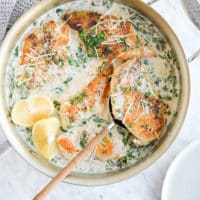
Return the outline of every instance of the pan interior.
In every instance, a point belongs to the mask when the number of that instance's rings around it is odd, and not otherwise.
[[[32,91],[27,87],[28,79],[24,81],[19,82],[16,77],[24,70],[19,64],[22,54],[21,49],[25,38],[36,29],[50,20],[60,21],[60,17],[64,12],[85,11],[95,12],[104,15],[120,17],[122,22],[128,20],[133,24],[137,36],[136,38],[137,42],[144,40],[146,46],[150,45],[157,52],[157,56],[153,58],[145,57],[141,59],[141,65],[147,72],[152,86],[147,88],[146,95],[156,93],[155,95],[167,104],[167,109],[165,115],[166,124],[161,138],[150,144],[144,147],[138,147],[132,143],[128,133],[119,127],[112,130],[109,136],[111,140],[116,147],[116,156],[112,158],[105,160],[98,159],[94,153],[91,157],[79,165],[74,171],[74,175],[103,175],[136,166],[155,151],[159,147],[161,139],[167,137],[167,131],[176,116],[181,94],[180,86],[181,84],[180,69],[174,51],[169,42],[162,32],[148,19],[143,15],[134,9],[119,3],[111,1],[76,1],[65,3],[48,11],[36,19],[23,33],[13,49],[8,62],[6,74],[6,94],[7,104],[10,110],[16,101],[38,93],[44,93],[49,95],[54,102],[59,101],[62,94],[70,94],[70,90],[74,90],[77,86],[78,81],[86,85],[93,78],[93,74],[88,75],[89,72],[97,70],[92,64],[100,62],[98,56],[92,59],[88,58],[86,53],[82,52],[78,46],[72,53],[72,57],[74,60],[67,58],[72,70],[64,77],[58,78],[53,82],[48,83],[38,89]],[[111,119],[108,115],[98,115],[94,112],[91,116],[81,121],[81,128],[73,127],[67,132],[65,128],[61,128],[61,134],[71,137],[73,141],[78,141],[78,145],[80,145],[82,135],[85,130],[92,136],[109,123]],[[20,136],[32,151],[38,153],[37,149],[34,147],[31,134],[31,129],[15,126],[15,130]],[[52,159],[47,163],[60,169],[70,160],[65,158],[58,151]],[[78,67],[77,60],[81,56],[87,59]],[[136,83],[139,89],[141,84],[147,84],[145,80],[140,82]],[[77,77],[84,74],[84,70],[87,71],[82,81]],[[62,83],[68,79],[67,87]],[[119,42],[124,42],[123,37]],[[78,135],[73,134],[73,132],[78,132]],[[73,42],[71,46],[77,46]],[[78,50],[80,55],[76,57]],[[97,68],[102,65],[96,64]],[[74,80],[70,81],[72,76]],[[27,69],[30,70],[30,65]],[[68,44],[67,47],[71,48]],[[137,77],[141,80],[142,78]]]

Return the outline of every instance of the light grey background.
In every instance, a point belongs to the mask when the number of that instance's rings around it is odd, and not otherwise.
[[[38,0],[0,0],[0,42],[2,41],[3,37],[4,37],[6,32],[13,24],[19,17],[22,13],[32,6],[35,3],[40,1]]]

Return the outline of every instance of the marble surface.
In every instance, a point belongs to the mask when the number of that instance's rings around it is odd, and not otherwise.
[[[108,200],[112,199],[121,200],[160,200],[163,179],[170,164],[180,150],[186,145],[196,138],[200,137],[200,92],[199,88],[200,82],[200,58],[198,58],[191,63],[190,62],[191,84],[191,98],[188,112],[183,126],[177,139],[166,153],[153,165],[137,176],[123,182],[111,185],[98,187],[91,187],[75,186],[63,183],[60,183],[58,187],[49,195],[48,200],[64,200],[68,199],[75,200]],[[49,180],[49,178],[35,170],[17,155],[15,151],[12,149],[0,158],[0,200],[30,200]],[[182,7],[181,0],[158,0],[153,6],[168,22],[172,27],[178,36],[184,48],[187,57],[191,56],[200,46],[200,33],[195,26],[191,23]],[[0,143],[6,140],[0,129]]]

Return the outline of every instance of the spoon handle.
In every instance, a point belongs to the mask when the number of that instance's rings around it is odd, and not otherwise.
[[[43,200],[51,190],[53,190],[56,185],[60,182],[68,175],[69,175],[72,170],[76,167],[78,163],[88,156],[101,140],[106,136],[109,131],[114,125],[114,123],[111,123],[108,127],[104,128],[93,138],[90,141],[83,150],[78,153],[60,172],[39,192],[33,199],[34,200]]]

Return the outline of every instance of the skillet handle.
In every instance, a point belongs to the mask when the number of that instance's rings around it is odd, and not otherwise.
[[[11,149],[11,146],[8,141],[4,141],[4,142],[0,144],[0,159],[1,157],[2,156]]]
[[[190,63],[197,58],[200,57],[200,49],[199,49],[195,52],[194,53],[194,54],[190,56],[187,60],[188,60],[188,63]],[[151,0],[146,3],[150,6],[157,2],[159,0]]]
[[[188,62],[190,63],[195,59],[200,56],[200,49],[198,49],[192,56],[188,58]]]
[[[194,53],[194,54],[190,56],[187,60],[188,60],[188,63],[190,63],[197,58],[200,57],[200,49],[199,49],[195,52]],[[159,0],[151,0],[146,3],[150,6],[157,2]]]
[[[159,0],[151,0],[148,2],[146,3],[151,6],[152,4],[158,1]]]

